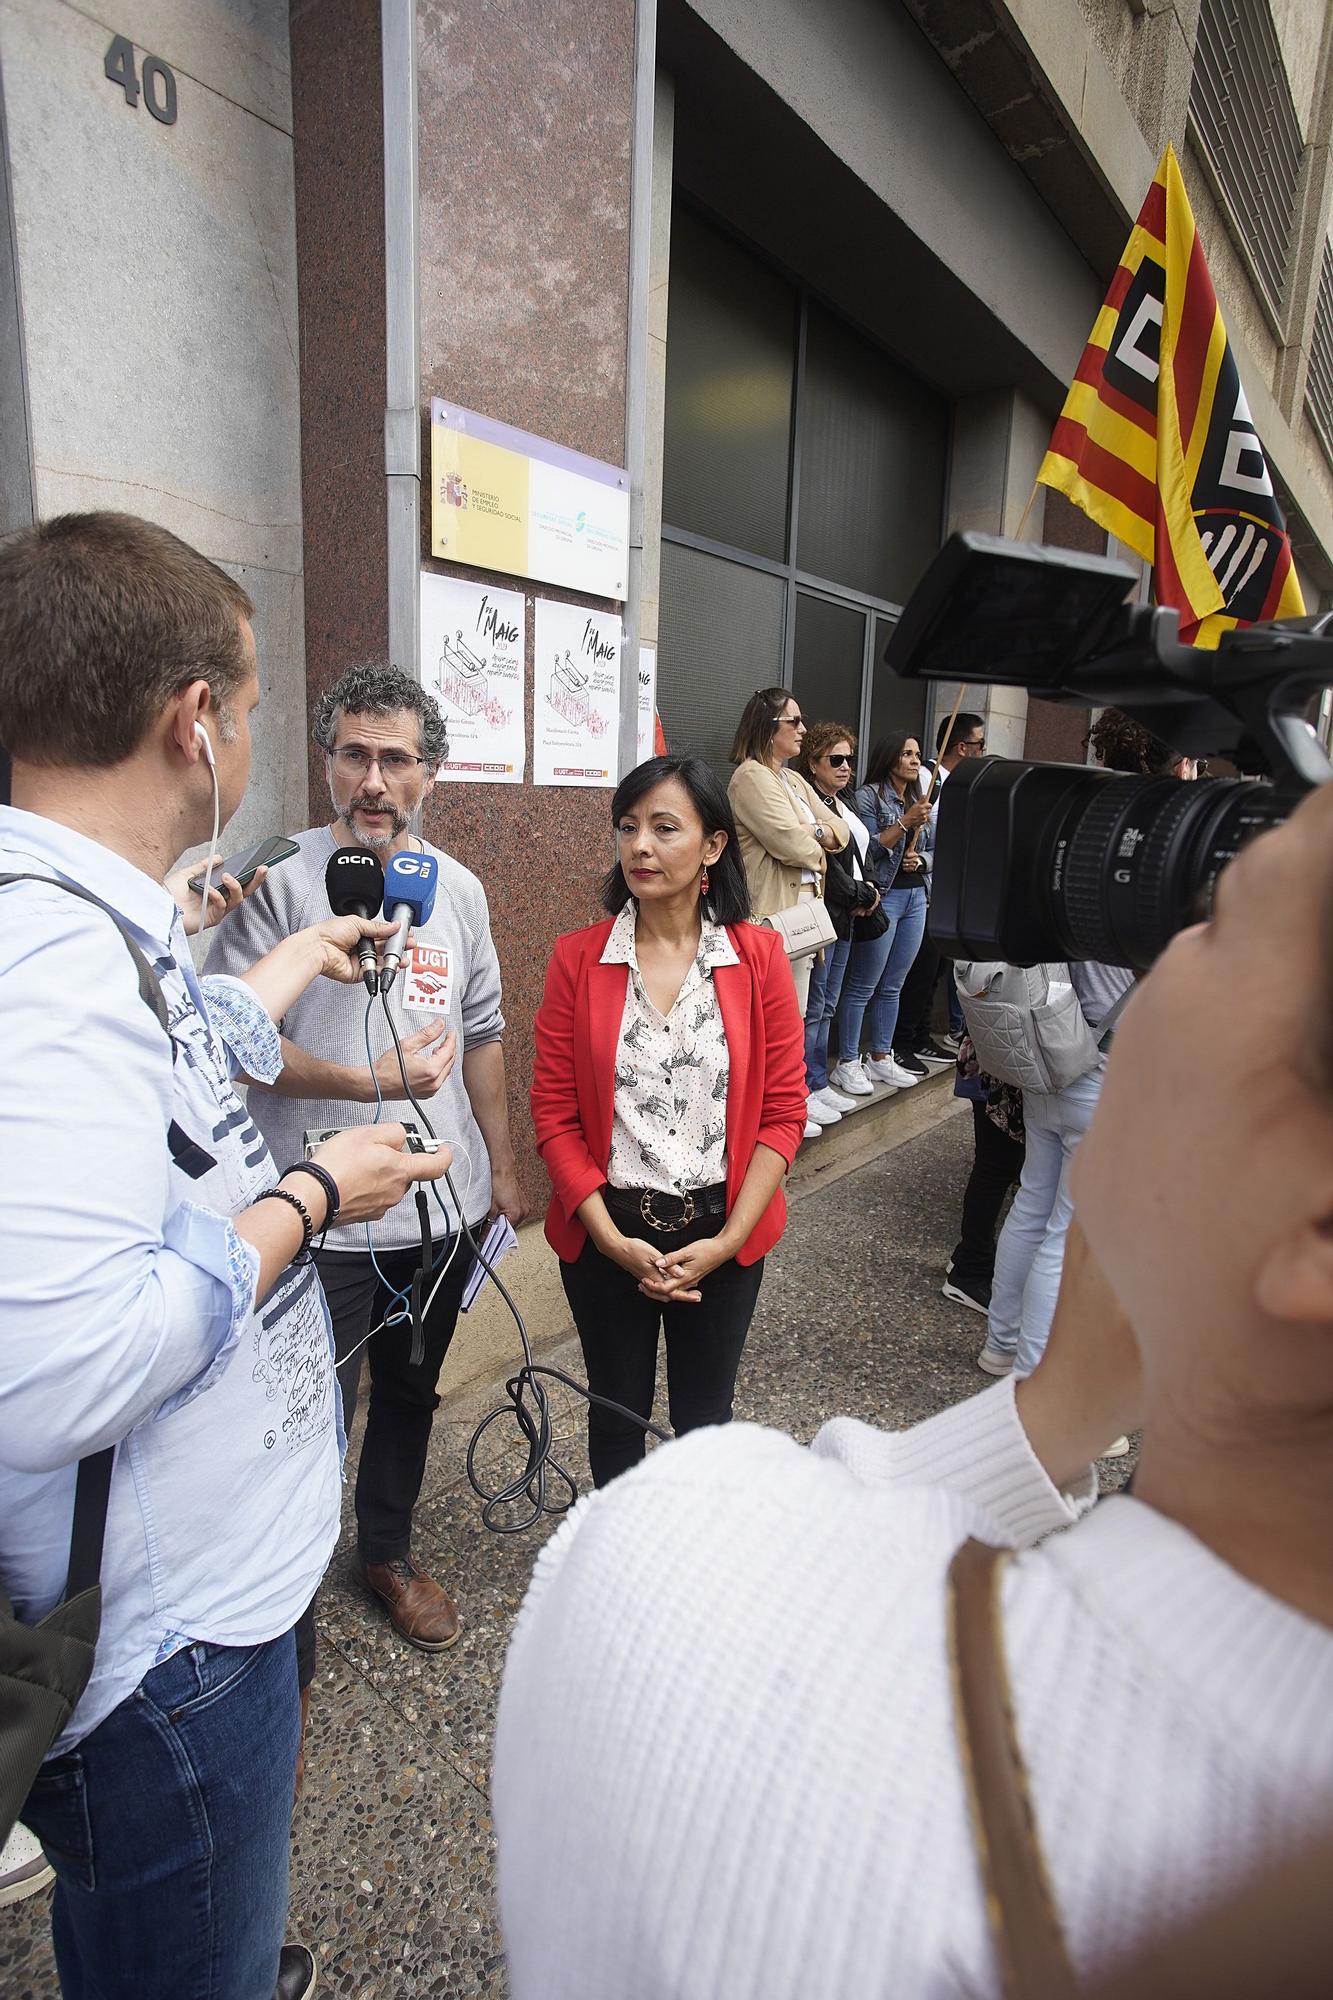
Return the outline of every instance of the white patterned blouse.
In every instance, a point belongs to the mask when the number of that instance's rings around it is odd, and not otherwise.
[[[730,1052],[712,975],[715,966],[740,963],[725,928],[703,921],[697,954],[668,1015],[663,1016],[648,996],[639,971],[635,941],[636,906],[632,899],[617,917],[600,958],[603,964],[626,964],[629,972],[615,1065],[612,1141],[607,1179],[612,1186],[680,1193],[721,1183],[727,1177],[726,1106]]]

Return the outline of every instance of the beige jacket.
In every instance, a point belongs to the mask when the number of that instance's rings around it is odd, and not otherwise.
[[[749,759],[737,766],[728,788],[755,917],[762,918],[793,906],[800,896],[802,870],[814,870],[821,890],[826,866],[825,855],[791,794],[797,791],[816,819],[833,830],[832,848],[841,849],[851,837],[845,820],[828,808],[804,778],[789,769],[780,774],[759,760]]]

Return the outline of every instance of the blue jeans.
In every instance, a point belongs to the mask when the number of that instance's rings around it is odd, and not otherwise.
[[[72,1752],[45,1764],[24,1807],[23,1820],[41,1841],[57,1876],[51,1923],[64,2000],[269,2000],[275,1987],[287,1907],[289,1844],[299,1726],[295,1642],[291,1635],[246,1649],[192,1644],[159,1666]]]
[[[863,1024],[869,1014],[869,1046],[872,1053],[887,1054],[891,1051],[902,987],[919,947],[926,923],[927,903],[924,888],[916,885],[889,889],[881,905],[888,919],[888,928],[880,938],[852,945],[837,1016],[840,1060],[855,1061],[860,1054]]]
[[[849,939],[837,941],[825,949],[822,963],[817,963],[812,970],[805,1014],[805,1061],[808,1092],[815,1093],[828,1085],[828,1054],[831,1026],[841,991],[852,945]]]
[[[1062,1271],[1065,1242],[1073,1210],[1069,1184],[1072,1158],[1090,1123],[1100,1092],[1104,1067],[1100,1062],[1094,1070],[1056,1094],[1023,1093],[1026,1146],[1021,1180],[997,1246],[989,1312],[989,1340],[993,1346],[1015,1353],[1015,1375],[1027,1376],[1042,1358],[1052,1322]]]

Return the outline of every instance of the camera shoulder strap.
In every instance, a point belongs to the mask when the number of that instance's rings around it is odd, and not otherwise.
[[[957,1549],[948,1573],[950,1654],[956,1722],[987,1911],[1007,2000],[1074,2000],[1077,1989],[1045,1863],[1015,1721],[1001,1625],[1000,1583],[1010,1552],[972,1538]]]

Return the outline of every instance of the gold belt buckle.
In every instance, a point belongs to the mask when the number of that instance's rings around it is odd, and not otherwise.
[[[658,1233],[677,1233],[695,1220],[696,1210],[692,1192],[687,1190],[680,1198],[683,1205],[682,1215],[677,1222],[667,1222],[659,1218],[653,1211],[654,1190],[646,1189],[641,1193],[640,1210],[643,1220]]]

